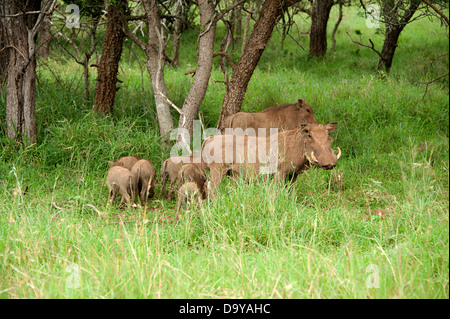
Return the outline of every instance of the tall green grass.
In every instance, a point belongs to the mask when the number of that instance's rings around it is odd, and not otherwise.
[[[302,174],[291,187],[281,187],[271,180],[236,181],[226,178],[221,183],[216,201],[206,200],[201,207],[184,212],[182,220],[174,226],[175,202],[160,199],[160,184],[148,208],[117,208],[118,201],[108,207],[105,179],[109,161],[124,155],[135,155],[150,159],[158,171],[163,160],[169,156],[170,146],[160,140],[149,78],[140,52],[136,51],[141,60],[129,63],[129,45],[125,49],[118,77],[123,81],[117,94],[114,115],[103,117],[91,113],[92,99],[84,100],[80,66],[63,58],[56,45],[47,67],[40,63],[37,99],[38,142],[28,147],[17,145],[0,132],[0,295],[4,298],[449,298],[449,231],[448,78],[437,82],[428,88],[410,83],[432,79],[448,70],[448,59],[433,60],[449,50],[446,32],[437,21],[421,20],[409,25],[402,34],[390,76],[381,76],[376,73],[377,55],[350,42],[346,32],[362,31],[361,41],[371,38],[379,48],[383,36],[365,27],[364,19],[353,10],[346,10],[338,35],[336,50],[322,59],[312,59],[288,37],[281,53],[279,36],[275,31],[250,82],[243,106],[244,111],[257,111],[279,103],[289,103],[305,96],[320,123],[339,121],[332,145],[341,147],[343,154],[334,170],[326,171],[314,168]],[[182,36],[181,67],[165,69],[169,98],[181,106],[193,80],[183,72],[195,68],[195,31],[189,31]],[[220,112],[224,89],[218,61],[214,61],[214,67],[205,100],[200,108],[206,127],[214,127]],[[5,119],[5,96],[0,96],[0,118]],[[219,45],[224,32],[220,25],[216,41]],[[238,45],[231,56],[236,62],[240,51]],[[298,40],[307,48],[307,36]],[[373,215],[378,209],[387,213],[383,216]],[[95,87],[95,74],[93,70],[91,92]],[[337,18],[334,8],[330,20]]]

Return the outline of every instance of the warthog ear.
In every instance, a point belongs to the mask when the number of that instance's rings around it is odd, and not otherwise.
[[[112,161],[108,161],[108,164],[110,168],[113,167],[113,162]]]
[[[305,98],[301,98],[303,99],[298,99],[298,102],[297,103],[300,108],[305,105],[306,105],[305,100]]]
[[[324,127],[328,130],[329,133],[334,132],[336,127],[338,123],[339,122],[333,122],[328,124]]]

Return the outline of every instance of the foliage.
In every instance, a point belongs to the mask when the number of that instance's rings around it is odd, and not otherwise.
[[[104,6],[105,1],[103,0],[87,0],[89,1],[83,0],[63,0],[64,3],[68,5],[72,4],[77,5],[80,9],[80,15],[83,16],[88,16],[95,19],[99,19],[101,17]]]

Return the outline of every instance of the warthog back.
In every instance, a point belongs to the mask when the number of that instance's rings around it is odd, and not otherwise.
[[[137,182],[137,190],[139,194],[142,205],[145,205],[146,198],[152,198],[154,195],[154,190],[156,186],[156,171],[150,161],[145,159],[141,159],[134,164],[131,170],[131,172],[135,178]]]
[[[107,185],[109,189],[109,204],[112,204],[116,196],[118,191],[120,190],[122,197],[120,204],[121,206],[125,200],[128,206],[134,204],[135,198],[135,193],[137,185],[136,180],[131,171],[123,167],[119,166],[114,166],[109,169],[106,178]]]
[[[117,166],[121,166],[126,168],[129,170],[131,170],[134,164],[139,160],[137,157],[133,156],[126,156],[121,158],[116,161],[109,161],[108,163],[110,167]]]

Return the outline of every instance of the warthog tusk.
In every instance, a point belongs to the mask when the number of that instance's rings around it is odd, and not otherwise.
[[[311,153],[311,158],[314,162],[318,163],[318,161],[314,155],[313,150]]]
[[[338,160],[341,156],[341,150],[338,146],[337,150],[338,150],[337,158]]]

